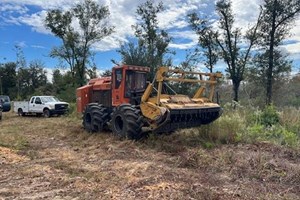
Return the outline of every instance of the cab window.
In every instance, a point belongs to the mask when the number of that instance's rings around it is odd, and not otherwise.
[[[131,90],[132,91],[139,92],[143,91],[146,87],[146,73],[133,71],[128,70],[127,72],[126,70],[125,91],[125,97],[130,97]]]
[[[115,72],[115,89],[118,89],[121,84],[122,78],[122,69],[116,69]]]
[[[35,104],[42,104],[41,99],[38,97],[36,97],[35,102]]]

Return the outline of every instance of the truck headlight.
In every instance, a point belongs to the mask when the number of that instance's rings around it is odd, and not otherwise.
[[[49,105],[50,110],[51,109],[55,109],[55,105]]]

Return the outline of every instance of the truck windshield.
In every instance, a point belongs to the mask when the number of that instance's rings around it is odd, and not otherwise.
[[[50,102],[59,102],[59,99],[55,97],[51,96],[46,96],[48,97],[41,97],[42,101],[43,102],[45,103]]]
[[[125,88],[125,96],[128,97],[130,96],[130,92],[133,91],[140,92],[145,90],[146,86],[146,73],[143,72],[133,71],[128,70],[126,73]]]

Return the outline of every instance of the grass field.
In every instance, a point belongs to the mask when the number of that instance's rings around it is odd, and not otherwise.
[[[20,117],[12,113],[3,113],[3,119],[0,123],[0,199],[123,199],[256,199],[300,199],[300,153],[297,147],[259,140],[248,142],[242,139],[233,139],[228,135],[237,130],[243,129],[243,126],[237,125],[228,127],[229,122],[222,118],[213,128],[205,127],[178,131],[171,135],[152,135],[148,138],[138,142],[118,139],[109,132],[94,134],[83,131],[79,117],[54,117],[50,118],[34,117]],[[225,138],[224,142],[216,143],[214,138],[205,136],[212,131],[219,133],[215,137]],[[237,123],[236,119],[230,119]],[[225,133],[227,137],[222,137]]]

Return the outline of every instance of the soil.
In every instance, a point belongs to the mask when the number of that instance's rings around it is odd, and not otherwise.
[[[223,199],[300,199],[300,151],[268,143],[218,145],[210,149],[205,149],[199,144],[195,144],[185,131],[179,131],[171,135],[152,136],[139,142],[118,139],[108,132],[95,134],[85,132],[82,128],[81,121],[74,117],[53,117],[48,119],[40,117],[20,117],[10,113],[5,113],[0,125],[0,199],[52,199],[56,200],[89,199]]]

